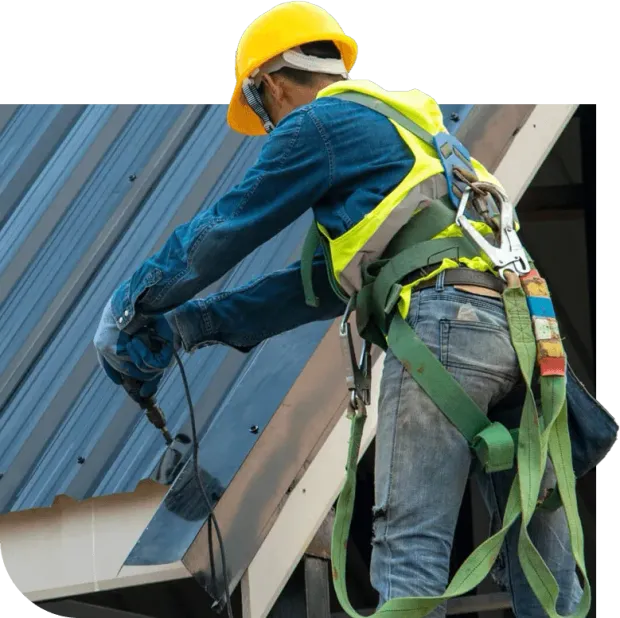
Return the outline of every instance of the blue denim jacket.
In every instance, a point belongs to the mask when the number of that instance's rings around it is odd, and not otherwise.
[[[316,219],[328,229],[332,237],[339,236],[370,212],[402,179],[414,163],[413,156],[389,121],[375,112],[352,103],[330,98],[322,98],[289,114],[268,137],[257,161],[237,186],[189,222],[178,227],[159,251],[145,262],[132,277],[121,285],[112,297],[112,313],[119,328],[130,333],[139,329],[150,315],[173,311],[172,315],[185,349],[189,351],[211,343],[221,343],[246,351],[267,338],[312,321],[332,319],[342,313],[345,308],[329,287],[324,257],[318,253],[314,260],[313,281],[321,302],[318,308],[307,307],[304,299],[299,261],[284,269],[253,280],[248,285],[198,300],[190,300],[203,289],[217,280],[254,250],[312,208]]]
[[[402,179],[414,163],[413,156],[388,120],[367,108],[337,99],[323,98],[296,110],[286,117],[268,137],[256,163],[247,173],[241,183],[189,222],[178,227],[159,251],[145,262],[130,279],[121,284],[111,298],[109,319],[128,334],[138,331],[151,316],[169,313],[186,350],[191,351],[208,344],[219,343],[248,351],[265,339],[312,321],[333,319],[343,313],[344,305],[330,287],[324,258],[319,252],[313,262],[313,284],[322,304],[316,309],[305,304],[299,262],[279,271],[258,278],[239,288],[195,300],[189,300],[218,279],[259,246],[270,239],[312,207],[316,219],[335,237],[341,235],[371,211]],[[618,427],[614,420],[589,394],[570,371],[568,377],[568,398],[574,461],[577,476],[583,475],[601,461],[615,441]]]

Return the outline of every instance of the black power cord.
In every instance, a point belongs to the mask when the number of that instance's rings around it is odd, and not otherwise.
[[[173,347],[172,352],[179,366],[189,409],[189,414],[192,431],[192,461],[194,474],[209,513],[208,521],[209,529],[209,558],[211,570],[211,582],[215,591],[215,558],[213,554],[213,526],[216,533],[222,559],[222,570],[224,578],[224,593],[228,618],[234,618],[230,598],[228,575],[228,569],[226,565],[226,553],[219,525],[211,501],[204,486],[198,465],[198,433],[196,429],[196,415],[187,377],[183,363],[177,351]],[[165,425],[165,420],[161,411],[153,398],[147,405],[147,417],[157,428],[161,430],[166,440],[166,444],[170,445],[172,440]],[[158,342],[164,345],[170,345],[169,341],[159,336],[153,328],[149,328],[147,332],[150,340]],[[222,606],[216,602],[215,607]],[[149,415],[149,411],[154,412]]]
[[[194,474],[202,495],[209,511],[208,523],[209,527],[209,545],[210,563],[213,583],[215,580],[215,562],[213,552],[213,544],[212,529],[214,526],[217,534],[221,557],[224,583],[225,600],[228,616],[228,618],[233,618],[232,606],[230,596],[228,575],[224,545],[219,525],[215,516],[213,507],[203,483],[198,466],[199,450],[194,409],[189,386],[185,370],[183,364],[177,351],[173,348],[173,354],[179,366],[189,408],[192,435],[193,465]]]
[[[213,527],[215,527],[220,547],[225,593],[225,600],[228,618],[233,618],[232,606],[230,596],[228,575],[225,551],[220,528],[214,513],[214,508],[209,498],[201,476],[198,463],[199,457],[199,448],[193,402],[184,366],[178,353],[173,345],[172,351],[175,359],[179,366],[189,410],[192,436],[193,470],[196,481],[209,512],[208,518],[209,550],[210,565],[213,590],[215,590],[215,560],[213,552]],[[174,441],[167,430],[164,414],[156,403],[153,397],[143,403],[149,421],[162,432],[168,446]],[[147,347],[154,347],[152,342],[157,342],[163,345],[170,345],[169,341],[160,336],[154,328],[148,326],[145,334],[149,340],[144,342]],[[126,379],[123,385],[130,394],[140,390],[135,380]],[[221,607],[221,603],[216,603],[213,607]]]

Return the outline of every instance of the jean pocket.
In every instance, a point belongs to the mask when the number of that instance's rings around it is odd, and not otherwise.
[[[442,319],[440,323],[440,347],[442,364],[447,367],[457,368],[513,380],[518,376],[519,371],[517,357],[510,338],[509,332],[506,328],[485,322],[466,320]]]

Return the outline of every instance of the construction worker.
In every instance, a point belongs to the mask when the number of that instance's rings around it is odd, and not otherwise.
[[[510,592],[517,618],[587,614],[590,601],[583,593],[577,573],[582,551],[575,542],[582,528],[563,504],[574,494],[573,470],[558,479],[562,501],[554,508],[539,508],[556,486],[556,473],[545,453],[560,448],[552,431],[537,445],[540,462],[532,464],[529,490],[524,480],[515,481],[515,452],[530,448],[521,426],[517,450],[507,429],[518,428],[530,384],[520,361],[505,304],[506,291],[538,290],[546,303],[544,283],[526,261],[503,273],[455,223],[456,205],[470,196],[480,212],[469,215],[475,232],[488,238],[494,230],[493,199],[499,212],[504,193],[500,183],[447,134],[438,104],[420,91],[389,93],[371,82],[348,79],[357,54],[356,44],[324,10],[306,2],[292,2],[278,5],[254,21],[242,36],[236,55],[236,85],[228,111],[228,124],[244,135],[268,135],[258,159],[238,185],[173,232],[166,244],[115,291],[103,314],[94,342],[107,375],[119,384],[129,376],[139,385],[131,394],[139,403],[154,394],[163,374],[173,361],[172,349],[190,351],[219,343],[247,352],[267,338],[313,321],[335,319],[357,307],[358,328],[386,351],[380,394],[376,450],[374,526],[371,577],[382,611],[400,609],[402,616],[446,616],[446,598],[472,589],[494,563],[494,578]],[[310,234],[302,261],[223,293],[191,300],[261,245],[312,208],[317,225]],[[486,555],[446,592],[455,526],[470,473],[477,478],[492,518],[495,533]],[[538,341],[541,374],[564,378],[565,359],[557,338],[547,337],[553,345]],[[434,360],[415,370],[398,344],[411,336],[421,355],[430,351]],[[472,408],[482,422],[469,440],[454,409]],[[389,262],[397,274],[378,305],[367,297],[381,298],[382,266]],[[431,382],[423,383],[425,366],[444,392],[459,392],[451,410]],[[334,577],[341,604],[354,616],[341,585],[338,571]],[[352,390],[352,415],[363,405],[358,391]],[[544,418],[550,427],[563,420],[561,412]],[[437,149],[428,144],[427,135],[443,138]],[[409,268],[396,260],[406,252]],[[527,526],[528,539],[518,520],[519,513]],[[545,584],[554,578],[559,591]],[[148,336],[155,329],[160,342]]]

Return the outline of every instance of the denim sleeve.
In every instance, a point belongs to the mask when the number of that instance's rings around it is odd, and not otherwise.
[[[111,298],[113,316],[119,329],[134,332],[144,325],[150,315],[167,312],[191,299],[201,290],[216,281],[255,249],[284,229],[322,198],[332,185],[331,149],[311,110],[305,107],[290,113],[269,136],[256,163],[246,174],[242,181],[220,199],[187,223],[177,227],[160,250],[141,265],[130,279],[121,284]]]
[[[207,345],[219,343],[247,352],[266,339],[311,322],[334,319],[344,313],[345,305],[334,293],[329,282],[325,258],[318,254],[313,261],[313,287],[319,299],[319,307],[308,306],[305,301],[299,261],[286,268],[258,278],[244,286],[200,299],[189,301],[168,314],[181,338],[184,349],[190,352]]]

